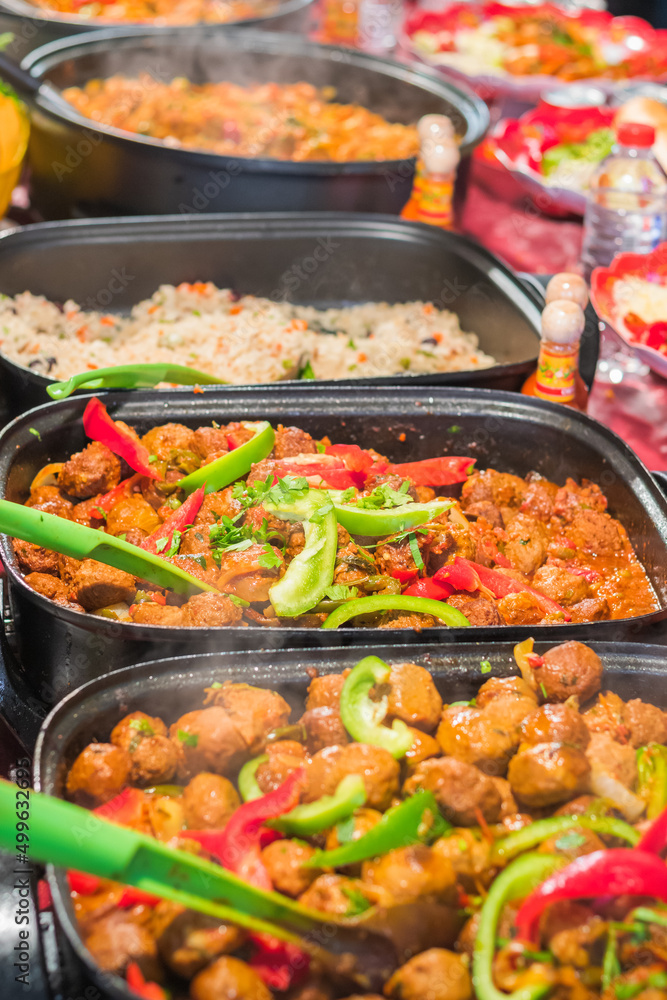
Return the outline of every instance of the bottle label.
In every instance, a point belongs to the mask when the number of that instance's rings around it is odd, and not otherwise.
[[[579,344],[576,344],[569,353],[553,352],[543,345],[540,350],[536,375],[535,390],[535,397],[562,403],[571,402],[575,399],[575,377],[578,370]]]

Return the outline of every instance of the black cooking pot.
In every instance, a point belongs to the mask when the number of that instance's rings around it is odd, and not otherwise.
[[[372,301],[385,302],[431,301],[458,314],[462,329],[478,333],[481,349],[498,359],[498,366],[474,371],[359,379],[346,383],[356,386],[398,384],[451,384],[517,390],[535,367],[543,296],[540,286],[520,279],[489,252],[464,237],[429,226],[408,223],[393,217],[319,213],[258,216],[195,216],[63,222],[26,227],[0,237],[0,292],[12,296],[28,290],[60,303],[70,298],[89,309],[127,313],[140,300],[150,297],[160,285],[209,280],[239,292],[327,308]],[[45,388],[51,381],[38,361],[26,369],[0,355],[0,393],[11,416],[49,400]],[[597,358],[598,327],[592,314],[581,345],[581,372],[588,381],[592,380]]]
[[[525,475],[532,469],[555,481],[589,478],[600,484],[608,499],[610,512],[619,516],[655,590],[660,610],[640,618],[536,627],[433,628],[419,634],[409,629],[392,629],[391,641],[397,645],[409,642],[518,641],[536,633],[546,641],[632,638],[667,616],[667,501],[635,454],[607,428],[568,408],[513,394],[482,390],[443,388],[380,388],[365,394],[352,387],[275,386],[263,388],[214,388],[195,395],[191,389],[108,394],[105,400],[111,414],[144,432],[156,424],[174,420],[191,426],[246,418],[300,426],[318,438],[328,434],[332,441],[370,446],[397,462],[421,459],[444,453],[475,456],[478,466]],[[335,631],[301,628],[172,628],[115,622],[57,605],[28,587],[18,571],[10,540],[1,536],[0,555],[6,567],[10,613],[14,621],[16,646],[24,677],[38,699],[49,704],[102,672],[169,654],[223,650],[378,644],[388,641],[386,629],[341,628]],[[13,421],[0,436],[0,497],[23,502],[35,473],[46,463],[65,459],[85,445],[81,416],[89,397],[84,396],[42,406]]]
[[[406,646],[380,645],[352,650],[326,649],[300,652],[295,650],[183,657],[142,664],[95,680],[62,701],[45,721],[37,741],[34,763],[34,787],[48,794],[63,796],[66,773],[81,750],[93,740],[105,740],[115,724],[125,715],[136,710],[148,711],[170,723],[189,710],[201,707],[203,691],[212,681],[241,680],[279,691],[294,708],[295,719],[301,714],[309,679],[305,669],[315,667],[321,674],[341,671],[371,652],[390,663],[410,661],[428,668],[446,701],[467,700],[475,695],[481,683],[489,677],[517,675],[510,642],[486,644],[434,645]],[[648,645],[592,643],[604,663],[603,690],[611,690],[625,699],[638,697],[667,708],[667,654],[663,648]],[[48,880],[59,925],[68,976],[65,996],[81,996],[86,976],[107,1000],[132,1000],[132,995],[119,977],[102,973],[85,947],[79,935],[64,871],[48,868]],[[480,675],[480,659],[489,659],[493,671],[486,676]],[[554,643],[540,643],[534,648],[541,654]]]
[[[54,12],[38,7],[29,0],[0,0],[0,32],[11,32],[14,38],[3,51],[18,63],[30,52],[41,46],[63,38],[110,27],[101,19],[87,19],[70,15],[58,15]],[[231,21],[210,26],[212,31],[221,32],[237,26],[271,31],[296,32],[306,29],[313,0],[274,0],[271,11],[248,19]],[[176,30],[184,36],[197,25],[186,24],[168,28],[160,25],[125,22],[122,27],[130,32],[152,35],[159,37],[167,31]]]
[[[53,102],[43,92],[35,96],[29,154],[33,203],[47,218],[125,214],[291,210],[298,211],[356,211],[398,213],[409,195],[414,169],[413,159],[341,163],[284,161],[220,156],[212,153],[172,148],[158,140],[91,123]],[[347,49],[314,44],[294,35],[239,30],[219,32],[197,27],[185,33],[170,30],[158,35],[111,29],[65,39],[37,49],[23,60],[22,67],[40,81],[43,77],[60,89],[118,73],[134,76],[146,72],[163,81],[181,75],[194,82],[229,80],[239,83],[274,81],[281,83],[305,80],[317,86],[334,85],[339,101],[358,103],[395,122],[414,123],[426,113],[449,114],[461,139],[462,160],[457,178],[456,201],[460,201],[466,181],[469,155],[485,134],[489,121],[487,106],[472,92],[451,84],[438,75]],[[5,67],[3,72],[24,92],[39,85]]]

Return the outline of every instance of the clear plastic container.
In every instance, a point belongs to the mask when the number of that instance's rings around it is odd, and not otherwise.
[[[609,265],[616,254],[622,252],[649,253],[667,236],[667,178],[651,149],[655,141],[655,131],[652,126],[625,122],[618,127],[616,141],[611,153],[600,164],[591,178],[585,215],[582,260],[584,275],[587,281],[594,267]]]

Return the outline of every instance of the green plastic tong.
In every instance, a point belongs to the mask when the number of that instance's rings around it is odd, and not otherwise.
[[[161,382],[189,385],[228,384],[225,380],[185,366],[160,363],[149,363],[107,367],[74,375],[66,381],[56,382],[47,386],[46,391],[53,399],[60,400],[68,397],[79,388],[90,390],[102,388],[149,388]]]

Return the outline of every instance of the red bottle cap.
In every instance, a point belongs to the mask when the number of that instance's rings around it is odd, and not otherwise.
[[[621,145],[648,148],[652,147],[655,141],[655,128],[650,125],[628,122],[624,122],[618,126],[617,133],[617,140]]]

